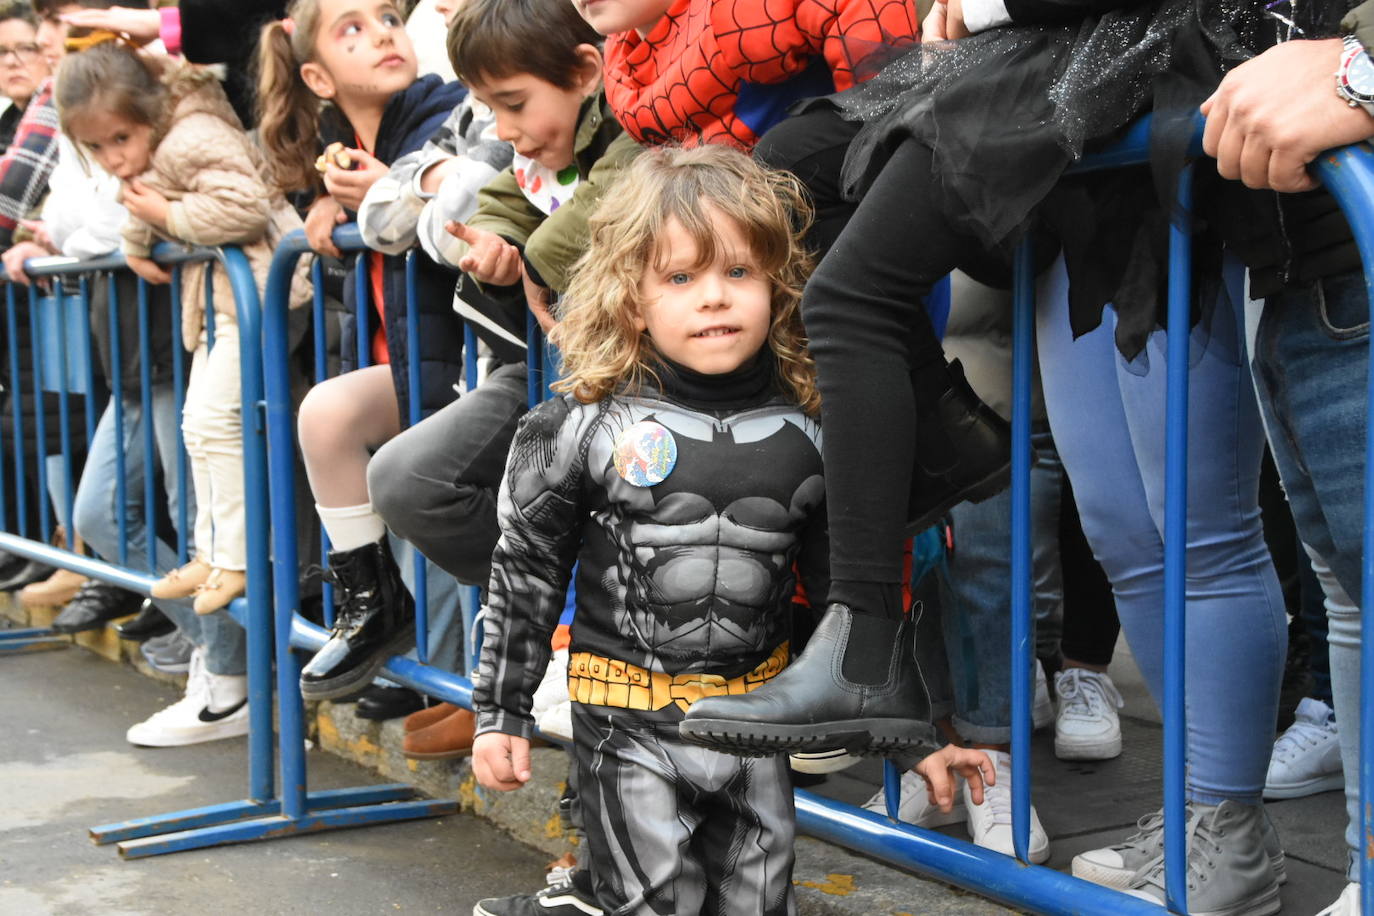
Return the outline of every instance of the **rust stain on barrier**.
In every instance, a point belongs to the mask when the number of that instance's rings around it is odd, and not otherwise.
[[[797,885],[812,888],[827,894],[838,896],[846,896],[854,892],[856,888],[853,875],[831,873],[826,876],[827,881],[821,882],[806,880],[793,882]]]

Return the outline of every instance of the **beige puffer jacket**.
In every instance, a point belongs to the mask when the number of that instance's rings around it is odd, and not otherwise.
[[[169,126],[154,152],[149,167],[137,180],[165,196],[170,202],[165,232],[131,216],[123,228],[123,253],[146,258],[159,238],[199,246],[237,245],[244,249],[262,295],[275,246],[283,235],[304,223],[283,197],[269,189],[265,160],[246,132],[212,73],[200,67],[164,58],[164,84],[168,86],[174,107]],[[187,264],[182,271],[182,340],[187,350],[195,350],[204,325],[203,309],[191,306],[204,302],[205,276],[212,263]],[[226,272],[215,263],[212,285],[215,314],[234,316],[235,302]],[[307,302],[311,291],[304,257],[292,281],[291,307]]]

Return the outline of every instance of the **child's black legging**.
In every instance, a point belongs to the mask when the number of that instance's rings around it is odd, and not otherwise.
[[[896,149],[807,284],[801,308],[816,363],[822,400],[823,447],[831,541],[831,599],[866,612],[893,616],[901,614],[902,547],[914,453],[919,444],[913,387],[944,370],[943,352],[921,300],[935,282],[971,258],[982,259],[982,247],[973,238],[958,233],[934,205],[931,149],[909,139]]]

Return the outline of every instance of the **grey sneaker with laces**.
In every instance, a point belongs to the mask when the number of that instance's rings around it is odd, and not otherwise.
[[[1262,807],[1229,800],[1218,805],[1192,804],[1186,835],[1188,847],[1187,868],[1187,910],[1193,916],[1270,916],[1280,911],[1280,892],[1264,842],[1264,815]],[[1165,900],[1165,860],[1161,854],[1133,877],[1125,893],[1138,898],[1163,904]]]
[[[1133,877],[1162,854],[1163,834],[1163,813],[1161,809],[1141,817],[1137,822],[1138,831],[1119,844],[1087,851],[1074,857],[1071,864],[1071,871],[1074,876],[1100,885],[1124,890],[1129,886]],[[1280,885],[1287,881],[1285,855],[1277,833],[1267,813],[1262,811],[1261,824],[1263,843],[1275,879]],[[1191,803],[1188,807],[1191,817]]]

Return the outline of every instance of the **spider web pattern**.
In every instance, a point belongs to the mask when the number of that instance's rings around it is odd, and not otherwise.
[[[610,36],[606,48],[606,93],[611,106],[627,131],[643,144],[723,142],[750,149],[759,139],[737,112],[740,89],[743,84],[778,85],[800,75],[815,58],[823,55],[838,91],[870,78],[896,50],[917,41],[918,29],[913,0],[690,0],[676,4],[645,39],[632,32]]]

